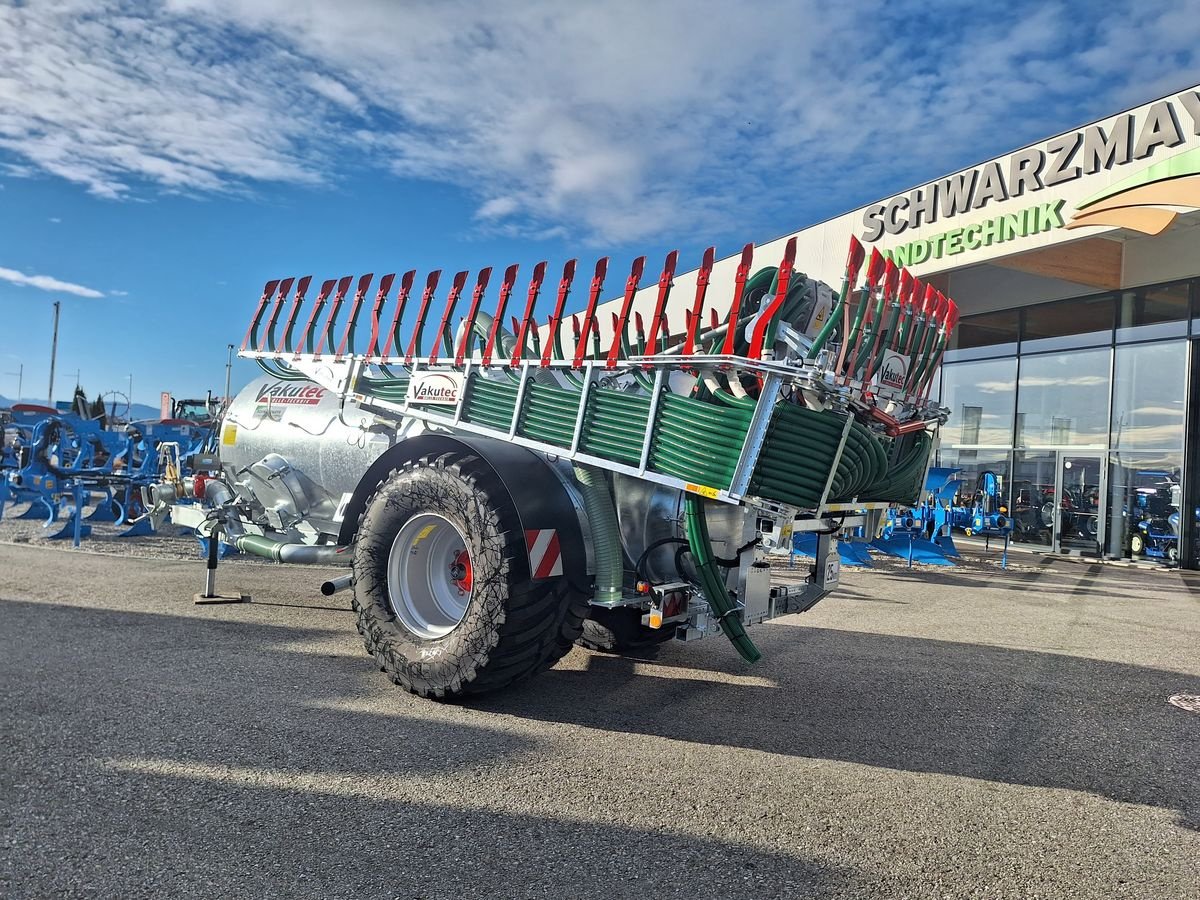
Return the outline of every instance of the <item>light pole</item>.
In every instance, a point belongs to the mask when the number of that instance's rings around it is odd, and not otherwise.
[[[131,372],[128,376],[128,390],[127,392],[130,405],[132,405],[132,390],[133,376]]]
[[[18,373],[13,373],[9,372],[4,374],[11,376],[15,374],[18,378],[18,389],[16,399],[19,403],[22,397],[23,375],[23,363],[19,364],[19,369]]]
[[[227,354],[226,374],[224,398],[224,403],[226,409],[231,401],[231,374],[232,358],[234,349],[234,345],[231,343],[227,345]]]
[[[48,406],[53,407],[53,395],[58,334],[61,302],[56,300],[53,305],[54,307],[54,320],[52,344],[49,379],[48,400]]]

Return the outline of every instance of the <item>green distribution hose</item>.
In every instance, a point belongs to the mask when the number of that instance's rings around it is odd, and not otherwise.
[[[639,465],[646,431],[653,428],[648,469],[706,487],[729,489],[757,400],[700,384],[692,397],[662,391],[653,424],[648,421],[653,398],[645,393],[590,385],[585,398],[580,387],[556,384],[550,379],[527,381],[516,434],[562,448],[571,447],[581,402],[586,403],[578,447],[586,453],[629,465]],[[922,477],[931,441],[927,433],[908,441],[893,465],[888,465],[894,441],[853,420],[835,472],[830,478],[846,426],[845,413],[815,411],[793,403],[777,404],[751,479],[750,490],[757,495],[807,509],[816,508],[824,495],[827,501],[908,501],[914,493],[911,485]],[[473,371],[467,382],[463,421],[505,431],[511,426],[518,390],[516,381],[490,378]],[[763,268],[748,281],[742,309],[755,309],[777,284],[778,269]],[[362,378],[359,385],[365,393],[400,402],[407,392],[407,378]],[[788,293],[778,318],[791,321],[811,297],[807,279],[797,278]],[[873,340],[875,329],[881,327],[888,340],[897,327],[895,310],[889,318],[879,313],[866,328]],[[918,343],[922,363],[936,349],[931,339]],[[838,299],[822,334],[837,326]],[[859,328],[869,299],[862,297],[855,320]],[[749,350],[743,335],[738,335],[735,353]],[[638,379],[647,388],[649,379]]]
[[[711,553],[711,542],[701,499],[694,494],[685,494],[685,527],[690,551],[707,601],[722,630],[743,658],[752,663],[761,659],[761,653],[746,633],[735,602],[730,596]]]

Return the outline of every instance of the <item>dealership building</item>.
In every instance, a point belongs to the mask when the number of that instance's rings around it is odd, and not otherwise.
[[[999,474],[1020,542],[1046,551],[1158,562],[1175,558],[1195,569],[1200,535],[1194,512],[1200,504],[1200,89],[1199,85],[1070,130],[797,232],[797,267],[835,286],[840,285],[849,237],[855,235],[955,299],[963,316],[936,387],[952,416],[941,434],[938,464],[960,469],[964,493],[971,493],[981,471]],[[677,277],[669,311],[672,322],[681,321],[695,284],[693,272]],[[737,259],[725,258],[713,269],[712,296],[728,296]],[[777,263],[789,234],[756,249],[755,267]],[[651,292],[643,291],[639,305],[652,303]]]

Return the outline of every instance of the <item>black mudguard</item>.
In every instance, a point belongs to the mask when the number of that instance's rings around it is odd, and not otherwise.
[[[513,502],[521,522],[530,556],[530,574],[535,581],[565,575],[583,591],[590,582],[586,550],[577,509],[558,477],[544,460],[526,448],[494,439],[474,436],[425,433],[399,443],[380,456],[367,470],[344,509],[338,543],[346,546],[354,541],[360,519],[372,494],[390,472],[425,456],[454,450],[471,452],[484,460],[500,480]]]

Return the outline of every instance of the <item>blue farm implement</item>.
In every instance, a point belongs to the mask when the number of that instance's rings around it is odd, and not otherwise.
[[[972,501],[969,505],[955,506],[952,511],[952,522],[954,527],[959,528],[968,536],[982,536],[985,540],[985,549],[990,547],[990,539],[994,537],[1003,538],[1002,565],[1006,567],[1009,541],[1014,529],[1014,520],[1003,503],[1003,490],[1000,477],[993,471],[983,471],[979,475]]]
[[[28,504],[18,518],[44,518],[44,527],[60,526],[50,536],[52,540],[71,538],[75,546],[91,533],[92,522],[112,522],[130,527],[126,534],[145,533],[150,523],[144,515],[142,491],[164,478],[164,458],[174,459],[175,477],[182,477],[182,461],[208,447],[212,429],[181,420],[133,422],[122,431],[105,431],[99,421],[38,407],[17,406],[6,429],[4,466],[0,473],[0,519],[8,506]]]

